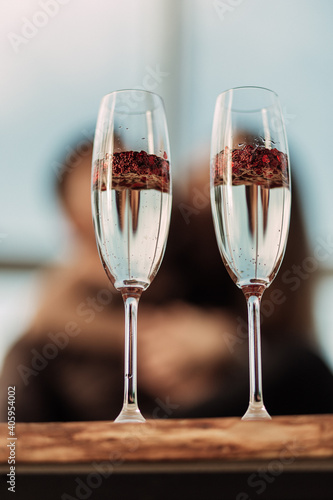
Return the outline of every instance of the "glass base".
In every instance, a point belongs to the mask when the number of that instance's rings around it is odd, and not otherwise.
[[[134,409],[123,408],[121,412],[115,420],[114,423],[142,423],[146,422],[146,420],[142,415],[139,409],[138,408]]]
[[[248,421],[251,420],[270,420],[272,419],[270,415],[268,413],[265,407],[262,403],[250,403],[248,408],[246,412],[242,418],[242,420]]]

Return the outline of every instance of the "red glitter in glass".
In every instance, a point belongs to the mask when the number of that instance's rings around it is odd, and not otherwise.
[[[164,152],[163,158],[152,154],[149,154],[144,151],[125,151],[120,153],[106,154],[104,158],[95,162],[93,174],[93,183],[94,189],[98,189],[104,191],[111,182],[111,188],[120,190],[127,189],[155,189],[164,192],[170,192],[170,182],[169,163],[166,159],[166,153]]]
[[[288,158],[286,154],[281,152],[275,148],[269,149],[262,147],[248,145],[241,149],[235,149],[231,150],[227,147],[215,156],[215,170],[214,185],[226,184],[228,182],[226,173],[231,163],[232,173],[232,185],[248,185],[255,184],[271,188],[275,187],[288,186],[289,175],[288,172]]]

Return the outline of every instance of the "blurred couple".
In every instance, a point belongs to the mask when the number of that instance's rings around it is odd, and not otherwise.
[[[209,170],[208,165],[195,166],[185,184],[175,187],[170,231],[165,256],[157,276],[141,298],[138,319],[138,398],[140,409],[146,418],[167,417],[175,418],[243,416],[248,404],[248,360],[246,302],[242,293],[231,280],[222,262],[215,238],[209,200]],[[90,187],[92,141],[80,141],[60,162],[55,181],[59,201],[72,227],[74,236],[67,262],[43,271],[43,287],[37,311],[27,330],[8,352],[0,380],[1,418],[6,421],[6,393],[8,386],[16,386],[16,421],[48,421],[113,420],[122,407],[123,391],[124,310],[121,294],[113,289],[106,276],[98,255],[91,216]],[[263,377],[265,404],[271,415],[284,414],[333,413],[333,376],[317,354],[311,312],[311,280],[302,280],[296,294],[281,277],[295,265],[300,265],[309,252],[297,197],[294,191],[289,242],[278,277],[263,295],[262,322]]]

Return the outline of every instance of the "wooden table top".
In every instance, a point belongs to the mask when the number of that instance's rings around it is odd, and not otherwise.
[[[10,446],[14,449],[16,473],[82,473],[92,471],[99,467],[103,470],[121,473],[133,472],[226,471],[248,471],[263,463],[284,469],[305,471],[310,470],[333,471],[333,415],[315,415],[311,416],[283,416],[275,417],[270,421],[243,422],[238,418],[223,418],[182,420],[172,419],[150,420],[143,424],[116,424],[109,422],[16,423],[15,438],[9,436],[8,424],[4,423],[0,424],[0,471],[7,471]]]

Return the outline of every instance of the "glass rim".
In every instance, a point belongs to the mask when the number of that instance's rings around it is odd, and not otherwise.
[[[243,90],[251,90],[249,89],[263,90],[267,92],[269,92],[273,94],[278,98],[279,98],[279,95],[274,91],[266,87],[256,86],[239,86],[235,87],[229,88],[223,91],[219,94],[218,93],[218,97],[224,94],[228,93],[232,91]]]
[[[264,109],[268,109],[275,105],[277,102],[280,107],[280,99],[278,94],[274,91],[270,89],[264,87],[254,86],[241,86],[228,89],[222,92],[217,96],[216,101],[216,105],[222,106],[226,109],[232,110],[234,112],[242,114],[260,113]],[[253,104],[253,108],[243,109],[239,107],[239,103],[232,103],[234,94],[236,96],[240,96],[242,90],[247,91],[264,91],[263,93],[266,97],[266,102],[269,95],[271,102],[267,102],[260,106]],[[227,100],[229,99],[229,103]],[[226,105],[225,101],[227,101]]]
[[[102,96],[104,98],[108,97],[114,94],[118,94],[132,92],[137,92],[146,94],[158,97],[160,99],[163,101],[163,97],[155,92],[143,89],[127,88],[126,89],[122,89],[114,90]]]

